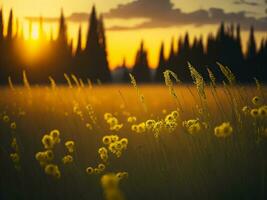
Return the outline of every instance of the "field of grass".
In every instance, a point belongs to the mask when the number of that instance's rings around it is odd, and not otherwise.
[[[172,87],[160,85],[146,85],[134,87],[130,85],[124,85],[72,87],[54,86],[50,87],[32,86],[18,86],[1,88],[0,101],[0,179],[0,199],[74,199],[141,200],[212,199],[267,199],[267,133],[265,96],[267,89],[263,86],[240,86],[229,84],[218,86],[207,86],[202,90],[191,85],[183,85]],[[51,131],[58,134],[54,137],[48,136]],[[112,144],[106,143],[107,138],[111,139]],[[48,169],[48,164],[53,164],[52,169]],[[52,137],[52,145],[48,142]]]

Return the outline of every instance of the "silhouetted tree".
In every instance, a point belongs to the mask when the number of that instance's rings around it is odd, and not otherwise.
[[[11,8],[8,21],[7,37],[8,40],[11,40],[13,36],[13,11]]]
[[[0,10],[0,43],[4,38],[4,27],[3,14],[2,7]]]
[[[166,63],[167,65],[164,55],[164,43],[162,42],[160,49],[159,58],[158,65],[156,70],[155,81],[158,82],[163,82],[164,80],[163,73],[166,69],[167,71],[167,68]]]
[[[135,63],[133,68],[132,73],[137,81],[138,82],[142,83],[146,83],[151,81],[151,75],[150,70],[148,64],[147,55],[147,51],[144,49],[144,45],[143,40],[140,45],[140,47],[136,55]]]
[[[78,56],[81,54],[82,50],[82,28],[80,24],[78,34],[77,46],[75,55]]]
[[[109,82],[111,81],[111,77],[110,72],[108,66],[106,51],[106,40],[105,38],[103,22],[98,23],[100,22],[97,20],[96,10],[94,5],[90,16],[90,20],[87,38],[85,51],[83,52],[82,61],[84,63],[82,67],[83,69],[80,70],[83,74],[80,76],[89,78],[93,81],[97,81],[99,79],[103,82]]]

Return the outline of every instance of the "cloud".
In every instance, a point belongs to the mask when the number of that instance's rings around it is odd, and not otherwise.
[[[247,12],[243,11],[237,12],[226,12],[220,8],[211,8],[207,10],[200,9],[192,12],[186,13],[174,7],[170,0],[136,0],[126,4],[120,4],[115,8],[104,14],[104,18],[133,18],[144,17],[149,19],[149,20],[134,27],[130,27],[116,26],[110,28],[110,30],[120,30],[148,28],[168,27],[172,26],[191,25],[199,26],[217,24],[223,21],[227,23],[227,22],[236,23],[240,23],[243,29],[248,29],[252,25],[258,30],[263,31],[267,30],[267,17],[258,18],[247,16]],[[239,2],[250,4],[256,6],[257,3],[252,3],[244,0]]]
[[[256,2],[247,1],[245,0],[239,0],[232,2],[237,5],[244,5],[253,6],[257,6],[260,4]]]
[[[77,22],[88,21],[89,17],[89,14],[87,13],[82,13],[84,12],[78,13],[80,12],[74,12],[76,13],[72,13],[70,16],[66,17],[66,20],[73,22]],[[48,22],[58,22],[59,20],[59,18],[55,17],[42,17],[43,21]],[[25,17],[25,19],[29,21],[36,22],[40,21],[40,17],[35,17],[36,16],[32,17]]]
[[[239,23],[242,27],[244,29],[248,30],[252,24],[256,30],[263,31],[267,31],[267,17],[256,18],[251,16],[247,16],[248,13],[244,11],[236,12],[226,12],[220,8],[211,8],[207,10],[201,9],[191,12],[186,13],[179,9],[174,7],[173,3],[169,0],[135,0],[128,3],[123,4],[119,4],[118,6],[103,14],[104,18],[108,19],[117,18],[121,19],[146,18],[146,21],[134,26],[130,27],[118,25],[114,26],[108,28],[108,30],[131,30],[147,28],[163,28],[186,25],[193,25],[197,26],[210,25],[217,24],[223,21],[227,23]],[[75,22],[88,21],[89,15],[88,13],[74,13],[67,17],[67,20]],[[56,21],[56,18],[44,18],[44,21]],[[35,20],[39,20],[39,18],[28,18],[26,19]],[[249,3],[246,1],[238,1],[245,3]]]

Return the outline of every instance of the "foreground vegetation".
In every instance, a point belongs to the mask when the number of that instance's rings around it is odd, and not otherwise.
[[[193,66],[189,66],[195,87],[179,83],[179,78],[171,71],[164,72],[166,86],[149,85],[139,86],[134,77],[130,74],[132,87],[119,85],[104,86],[80,83],[76,77],[65,76],[69,84],[67,88],[59,86],[50,77],[51,87],[30,86],[24,73],[24,86],[13,86],[11,79],[9,88],[1,88],[0,111],[0,135],[1,199],[105,199],[109,200],[136,199],[266,199],[267,193],[266,172],[267,168],[266,157],[267,149],[266,96],[266,88],[257,81],[255,86],[241,86],[236,84],[235,77],[228,68],[220,65],[220,69],[227,79],[223,84],[217,85],[216,80],[210,70],[210,83],[205,83],[202,77]]]

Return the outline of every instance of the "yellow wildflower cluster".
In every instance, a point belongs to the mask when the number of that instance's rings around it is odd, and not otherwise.
[[[143,133],[147,131],[151,131],[153,132],[155,137],[158,137],[160,132],[164,129],[165,129],[169,132],[173,132],[176,129],[177,125],[177,120],[179,116],[179,112],[177,111],[173,111],[164,118],[166,119],[157,121],[150,119],[144,122],[142,122],[138,124],[134,124],[131,126],[131,130],[134,132],[139,133]]]
[[[102,139],[103,144],[107,146],[109,151],[114,154],[119,158],[122,154],[122,151],[126,149],[127,149],[128,141],[128,140],[129,139],[125,138],[120,139],[118,135],[112,135],[108,136],[104,136]],[[101,158],[101,154],[107,155],[107,150],[105,147],[101,147],[103,148],[100,148],[98,152],[99,152]],[[102,157],[101,159],[103,160]],[[109,156],[105,156],[107,157]]]
[[[142,133],[146,131],[146,126],[145,122],[142,122],[138,124],[134,124],[131,126],[131,130],[137,133]]]
[[[18,152],[19,148],[18,149],[17,139],[15,138],[13,138],[11,144],[11,146],[14,151]]]
[[[7,123],[11,120],[10,119],[8,115],[4,115],[2,119],[5,123]]]
[[[100,163],[96,168],[91,167],[87,167],[86,169],[86,173],[90,175],[93,174],[99,174],[103,172],[105,172],[103,171],[107,168],[106,167],[104,164]]]
[[[184,121],[182,125],[183,125],[184,128],[186,128],[187,132],[192,135],[197,134],[203,131],[203,130],[208,128],[208,127],[207,123],[203,122],[202,122],[198,119],[189,119],[191,120]]]
[[[219,137],[220,138],[225,138],[231,135],[233,131],[233,129],[229,122],[225,122],[220,125],[216,127],[215,126],[214,132],[215,136]]]
[[[70,140],[71,141],[66,141],[65,143],[65,147],[66,147],[69,153],[73,153],[75,148],[75,144],[74,141]]]
[[[255,108],[251,109],[250,113],[253,118],[266,118],[267,114],[267,105],[264,105],[258,108]]]
[[[60,132],[57,130],[52,130],[49,135],[47,134],[44,135],[42,139],[42,143],[43,143],[45,149],[53,149],[53,148],[55,144],[59,144],[60,142]]]
[[[44,170],[46,174],[54,177],[59,179],[61,177],[61,173],[57,165],[51,164],[47,164],[44,169]]]
[[[135,123],[137,120],[138,119],[134,116],[130,116],[127,118],[127,122],[130,123]]]
[[[35,155],[36,160],[40,162],[38,163],[42,166],[44,166],[53,161],[54,157],[54,154],[52,150],[48,150],[41,152],[37,152]]]
[[[102,148],[99,148],[98,152],[101,159],[102,160],[105,162],[107,162],[108,158],[108,150],[104,147],[100,147]]]
[[[110,130],[113,131],[119,131],[123,126],[123,124],[119,124],[118,119],[115,117],[110,113],[105,113],[104,116],[104,118],[109,125],[110,126]]]
[[[38,152],[35,154],[35,158],[44,169],[44,172],[48,175],[52,176],[56,178],[60,178],[61,176],[60,170],[59,169],[57,165],[51,163],[54,159],[54,154],[52,150],[55,144],[59,144],[61,140],[60,138],[60,134],[59,130],[55,130],[57,129],[50,131],[50,134],[45,134],[42,139],[42,143],[45,149],[47,149],[48,150]]]
[[[114,200],[114,199],[118,200],[122,200],[124,199],[122,194],[119,188],[119,183],[120,179],[113,173],[109,173],[111,174],[106,174],[101,177],[101,185],[104,191],[105,199],[108,200]]]
[[[62,158],[62,163],[65,164],[69,164],[73,162],[73,157],[71,155],[67,155]]]
[[[20,160],[19,154],[17,153],[11,153],[10,156],[11,159],[14,164],[18,164]]]
[[[177,125],[177,120],[179,116],[179,112],[177,111],[172,111],[170,115],[169,113],[165,118],[164,123],[165,130],[166,128],[169,132],[173,132],[176,129]]]
[[[19,161],[20,163],[19,149],[16,138],[13,138],[11,142],[11,147],[13,151],[14,152],[10,154],[10,157],[15,167],[15,169],[19,170],[20,168],[20,166]]]
[[[10,127],[11,129],[15,130],[17,126],[15,122],[11,122]]]
[[[252,101],[252,102],[255,107],[251,109],[247,106],[244,106],[242,109],[242,110],[245,115],[249,115],[253,118],[258,119],[262,119],[266,118],[267,114],[267,105],[264,105],[263,103],[263,99],[261,97],[257,96],[253,97],[251,101]]]
[[[95,115],[95,113],[93,109],[92,105],[88,104],[86,107],[86,109],[88,112],[90,118],[94,125],[95,124],[96,124],[97,119]]]
[[[121,180],[124,179],[129,177],[129,176],[128,172],[119,172],[117,173],[116,174],[116,175],[120,181]]]
[[[258,96],[254,96],[256,97],[253,97],[251,101],[252,101],[252,102],[255,106],[259,106],[262,105],[263,101],[264,100],[260,97]]]

